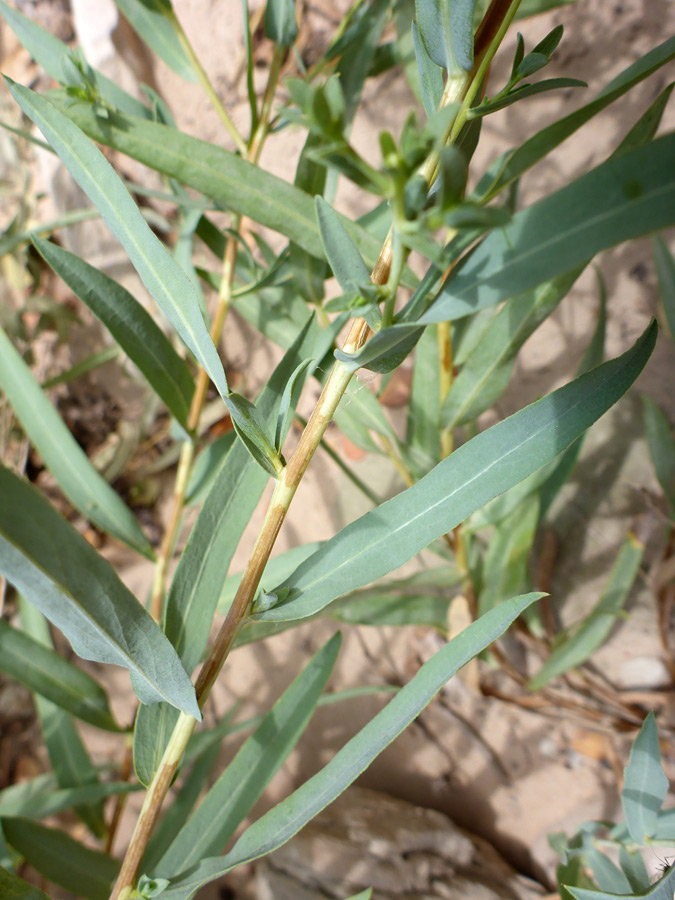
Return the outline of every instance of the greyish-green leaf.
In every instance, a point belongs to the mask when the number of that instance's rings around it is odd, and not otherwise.
[[[96,470],[34,378],[28,367],[5,333],[0,327],[0,385],[32,444],[36,447],[66,496],[90,521],[150,559],[154,559],[154,551],[134,515],[121,498]]]
[[[188,81],[197,82],[197,76],[174,27],[175,14],[169,0],[115,0],[116,4],[129,22],[145,43],[175,72]]]
[[[484,241],[460,263],[443,285],[432,305],[420,321],[437,322],[456,319],[516,295],[588,261],[596,253],[625,241],[675,224],[675,135],[669,134],[633,151],[610,159],[557,192],[516,214],[507,225],[492,231]]]
[[[657,832],[658,816],[669,789],[669,782],[662,766],[657,728],[654,713],[650,712],[632,746],[628,763],[624,772],[624,782],[621,797],[626,823],[631,837],[640,847]]]
[[[35,123],[54,149],[75,180],[89,197],[124,248],[145,285],[186,345],[202,364],[223,397],[229,392],[222,364],[201,314],[197,297],[191,281],[170,253],[150,229],[119,177],[100,151],[73,123],[47,100],[31,91],[6,79],[11,93],[24,111]]]
[[[415,485],[353,522],[328,541],[274,592],[288,588],[287,599],[258,618],[267,621],[300,619],[316,613],[336,597],[370,582],[401,565],[434,540],[463,521],[469,514],[555,458],[626,392],[644,366],[652,351],[656,339],[657,327],[653,321],[636,344],[622,356],[603,365],[520,411],[469,441],[438,465]]]
[[[135,690],[143,701],[153,703],[163,699],[197,718],[201,718],[193,687],[173,647],[146,611],[120,580],[110,565],[64,520],[35,488],[0,465],[0,491],[3,501],[0,505],[0,570],[18,590],[68,637],[76,653],[84,658],[124,666],[130,670]]]
[[[75,255],[51,242],[35,236],[32,241],[44,259],[92,312],[101,320],[117,343],[143,374],[170,411],[182,425],[186,428],[195,382],[186,363],[177,353],[168,339],[139,302],[122,286]]]

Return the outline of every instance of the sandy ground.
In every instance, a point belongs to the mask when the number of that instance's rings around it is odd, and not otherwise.
[[[628,738],[612,733],[605,719],[593,725],[569,709],[528,711],[496,699],[477,696],[465,683],[456,678],[416,723],[375,762],[359,782],[416,803],[441,810],[494,843],[520,870],[550,879],[554,857],[545,838],[550,831],[570,830],[586,819],[617,816],[617,772],[627,758]],[[575,621],[597,598],[622,539],[638,515],[647,512],[657,488],[648,463],[640,419],[640,391],[650,394],[675,421],[675,362],[671,345],[663,336],[635,389],[589,434],[580,468],[555,508],[552,523],[560,542],[553,578],[552,603],[564,622]],[[675,5],[664,0],[623,0],[606,5],[580,0],[573,5],[519,24],[529,48],[559,22],[565,24],[565,36],[548,75],[572,75],[589,82],[586,93],[570,90],[527,101],[487,118],[473,170],[479,172],[504,149],[580,104],[651,47],[675,31]],[[495,415],[504,416],[564,382],[574,373],[594,324],[598,303],[595,279],[589,270],[557,311],[528,342]],[[266,708],[297,673],[297,659],[318,647],[334,628],[321,622],[234,654],[214,695],[211,712],[221,714],[235,699],[242,702],[241,716]],[[674,75],[673,66],[650,78],[586,127],[523,179],[521,198],[527,204],[603,160]],[[242,37],[238,0],[175,0],[174,5],[204,66],[239,125],[247,124],[241,69]],[[407,680],[441,639],[423,632],[347,628],[333,688]],[[627,349],[657,310],[657,294],[648,241],[639,241],[604,254],[599,261],[609,292],[608,356]],[[96,16],[100,34],[87,30],[86,0],[77,0],[75,21],[89,54],[100,52],[100,64],[133,83],[129,63],[162,89],[184,131],[228,145],[228,136],[197,88],[183,83],[160,62],[149,67],[123,34],[117,38],[127,66],[110,59],[102,13]],[[328,537],[367,508],[363,500],[325,457],[317,457],[305,478],[277,545],[280,551],[303,542]],[[621,687],[659,689],[669,684],[663,667],[644,684],[645,674],[634,675],[635,661],[660,657],[654,600],[646,577],[641,578],[631,600],[631,615],[597,656],[597,665]],[[384,702],[366,697],[348,706],[320,709],[298,747],[258,807],[264,809],[319,768]],[[415,102],[402,76],[387,74],[369,84],[352,140],[363,154],[377,160],[377,130],[386,127],[395,133]],[[242,371],[249,390],[265,379],[277,355],[258,340],[248,345],[252,330],[232,317],[225,334],[222,353]],[[291,179],[303,138],[301,133],[286,132],[268,143],[261,164],[277,174]],[[92,249],[90,229],[70,238],[134,286],[134,275],[122,269],[119,253],[103,235]],[[377,459],[354,462],[357,472],[382,493],[393,493],[401,486]],[[310,42],[321,42],[337,16],[329,3],[316,7]],[[493,84],[503,84],[516,40],[513,34],[506,42],[492,73]],[[262,517],[262,505],[247,530],[232,569],[242,568]],[[126,565],[122,574],[133,588],[144,590],[150,576],[147,567]],[[348,186],[341,186],[337,204],[348,213],[361,212],[363,203]],[[115,704],[122,711],[130,695],[125,675],[113,676]],[[131,800],[121,834],[128,832],[140,799]],[[675,124],[673,103],[662,122],[665,131]],[[94,751],[103,756],[110,750],[92,733]],[[668,697],[664,720],[675,726],[675,712]]]

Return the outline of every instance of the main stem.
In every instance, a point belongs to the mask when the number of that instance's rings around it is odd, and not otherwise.
[[[202,708],[234,643],[235,638],[247,615],[275,541],[297,488],[351,379],[353,373],[337,360],[291,458],[279,477],[261,530],[232,604],[198,676],[195,688],[199,704]],[[130,897],[147,844],[183,754],[197,722],[192,716],[181,713],[148,791],[110,900],[126,900]],[[477,32],[474,69],[461,78],[448,80],[442,103],[461,102],[474,82],[478,70],[495,51],[506,19],[511,19],[521,0],[493,0]],[[389,236],[381,250],[371,276],[373,283],[381,285],[387,283],[392,261],[392,244]],[[344,352],[355,353],[365,343],[370,329],[363,319],[355,319],[343,345]]]

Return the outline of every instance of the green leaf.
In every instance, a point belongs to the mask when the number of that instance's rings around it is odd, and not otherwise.
[[[263,719],[254,733],[243,745],[166,851],[153,873],[169,877],[198,862],[204,856],[221,852],[274,775],[282,765],[304,731],[335,664],[342,636],[337,632],[312,659]]]
[[[363,367],[382,374],[387,373],[399,366],[416,345],[424,331],[424,327],[413,324],[398,324],[378,330],[357,353],[346,353],[340,349],[335,350],[335,358],[340,360],[344,366],[353,371]]]
[[[204,194],[232,213],[243,215],[284,235],[314,256],[324,258],[312,197],[294,186],[225,150],[160,124],[113,113],[103,123],[86,103],[76,102],[63,109],[64,113],[93,140],[116,149]],[[342,222],[368,264],[374,265],[379,253],[380,245],[365,229],[341,216]]]
[[[645,547],[633,535],[629,535],[623,543],[606,585],[597,604],[571,636],[559,643],[539,671],[529,680],[528,687],[532,690],[538,690],[545,686],[550,680],[584,663],[606,640],[623,608],[638,573]]]
[[[321,546],[321,542],[309,542],[272,557],[266,565],[261,578],[261,585],[273,585],[284,579],[293,572],[298,565]],[[226,613],[233,600],[244,572],[240,572],[228,576],[223,583],[218,604],[218,612],[222,614]]]
[[[206,749],[196,762],[158,824],[154,829],[150,839],[140,867],[141,871],[155,871],[159,861],[185,824],[199,797],[205,787],[220,753],[220,742],[215,742]],[[225,717],[225,724],[229,723],[230,715]]]
[[[0,792],[0,817],[25,817],[33,819],[42,819],[79,805],[98,803],[107,797],[137,791],[141,787],[127,782],[109,782],[103,783],[87,784],[77,787],[39,792],[32,792],[30,796],[23,796],[18,792],[13,792],[13,788],[24,788],[24,782]]]
[[[675,342],[675,259],[669,250],[661,235],[654,235],[652,248],[659,284],[660,293],[666,320],[671,337]]]
[[[632,150],[649,142],[655,138],[669,99],[675,86],[675,82],[666,87],[626,135],[617,149],[615,154]]]
[[[7,674],[78,718],[96,727],[110,731],[120,731],[111,713],[106,692],[92,677],[51,650],[22,632],[12,627],[5,620],[0,620],[0,668]]]
[[[50,762],[60,788],[79,790],[100,787],[98,773],[93,763],[71,716],[58,706],[37,694],[34,699]],[[52,650],[53,646],[47,622],[43,615],[19,596],[22,627],[32,637]],[[101,837],[106,833],[102,799],[98,798],[97,802],[86,802],[75,805],[75,812],[95,836]],[[24,812],[15,814],[28,815]]]
[[[314,614],[336,597],[368,583],[401,565],[439,536],[448,532],[473,512],[553,459],[576,439],[626,392],[644,366],[652,351],[658,326],[653,321],[636,344],[624,355],[597,368],[515,414],[469,441],[438,465],[415,485],[353,522],[328,541],[275,591],[289,589],[288,599],[258,617],[263,621],[295,620]]]
[[[651,886],[649,875],[647,871],[643,857],[639,851],[630,851],[624,846],[619,847],[619,857],[621,868],[625,875],[629,883],[631,889],[638,894],[647,892]]]
[[[421,38],[429,56],[436,64],[448,70],[450,76],[457,74],[462,70],[470,71],[473,64],[473,14],[476,0],[455,0],[451,2],[444,0],[415,0],[417,24]]]
[[[643,394],[643,409],[648,447],[656,476],[663,491],[671,516],[675,517],[675,433],[663,411],[652,399]]]
[[[165,608],[165,633],[178,652],[186,669],[191,672],[198,663],[206,646],[216,606],[231,559],[268,481],[266,473],[258,467],[242,444],[237,443],[227,456],[204,503],[172,580]],[[134,765],[140,781],[147,785],[151,781],[177,718],[175,711],[163,703],[159,706],[142,706],[139,712],[134,733]],[[257,401],[257,409],[264,418],[269,429],[276,420],[279,401],[285,384],[301,360],[311,355],[321,335],[314,317],[310,317],[294,344],[279,364]]]
[[[514,511],[510,517],[499,523],[490,541],[484,564],[484,587],[480,594],[478,608],[480,614],[495,606],[507,597],[515,595],[526,587],[528,557],[531,550],[537,525],[539,520],[539,505],[537,497],[530,497]]]
[[[197,75],[178,36],[175,24],[175,15],[170,0],[114,0],[117,6],[147,46],[175,72],[188,81],[197,82]]]
[[[494,404],[508,384],[517,354],[527,339],[551,313],[568,293],[582,270],[582,265],[514,298],[499,310],[496,316],[491,320],[450,388],[443,405],[441,419],[443,426],[453,429],[475,419]]]
[[[490,169],[478,184],[473,196],[478,202],[486,202],[514,181],[596,115],[625,93],[675,57],[675,36],[663,43],[629,66],[599,93],[593,101],[540,131],[520,147],[502,156]]]
[[[21,43],[41,67],[57,82],[64,84],[63,60],[72,52],[70,47],[32,20],[4,2],[0,0],[0,13]],[[95,71],[96,84],[102,98],[108,104],[128,114],[143,117],[149,117],[151,113],[148,108],[98,71]]]
[[[381,590],[373,589],[356,592],[333,602],[324,610],[324,614],[341,622],[374,627],[419,625],[433,627],[445,635],[448,630],[448,609],[453,597],[450,593],[443,596],[435,596],[428,594],[403,594],[393,591],[387,592],[383,585]]]
[[[280,453],[285,435],[288,433],[308,372],[308,368],[312,367],[316,361],[312,359],[305,359],[295,369],[285,387],[281,400],[275,431],[274,445],[278,453]]]
[[[555,90],[560,90],[566,88],[587,87],[586,82],[573,78],[554,78],[541,81],[534,84],[525,84],[510,91],[504,96],[491,101],[487,100],[469,111],[469,120],[481,117],[507,107],[528,97]]]
[[[28,819],[18,818],[4,818],[2,825],[7,840],[42,876],[71,892],[88,900],[107,900],[119,869],[119,862],[106,854],[85,846],[64,832],[41,825]]]
[[[552,195],[516,214],[508,224],[491,232],[476,250],[463,259],[444,284],[432,305],[420,321],[435,322],[456,319],[514,296],[588,261],[594,254],[627,240],[675,224],[675,135],[670,134],[638,149],[611,159]]]
[[[412,22],[412,32],[416,62],[418,71],[420,91],[423,105],[428,118],[432,116],[439,108],[443,90],[443,79],[442,70],[429,56],[422,41],[417,24]]]
[[[194,387],[194,381],[186,363],[176,352],[168,339],[139,302],[122,286],[75,255],[48,241],[35,237],[33,243],[40,254],[51,267],[108,329],[111,335],[144,376],[178,421],[186,428]]]
[[[346,292],[356,291],[358,293],[361,285],[370,284],[370,273],[358,250],[337,214],[329,204],[321,197],[317,196],[315,200],[317,218],[323,247],[330,266],[342,290]]]
[[[192,685],[171,645],[149,615],[118,578],[113,569],[53,508],[37,490],[0,466],[0,568],[9,581],[68,637],[76,653],[86,659],[124,666],[131,670],[134,687],[143,702],[167,701],[197,718],[201,718]]]
[[[599,888],[615,894],[631,890],[630,883],[619,867],[602,852],[589,843],[584,852],[584,858],[593,875]]]
[[[235,393],[230,393],[226,400],[232,423],[239,437],[254,460],[272,477],[277,478],[284,467],[284,463],[274,445],[263,416],[247,398]]]
[[[406,428],[406,441],[407,449],[413,460],[415,469],[427,472],[440,458],[440,391],[439,378],[440,368],[437,327],[429,326],[417,343]]]
[[[602,891],[592,890],[566,885],[565,888],[575,900],[635,900],[636,896],[650,900],[672,900],[675,889],[675,867],[671,867],[665,875],[650,888],[647,892],[637,895],[633,893],[620,895]],[[171,900],[179,900],[179,898],[171,897]]]
[[[95,469],[33,377],[28,367],[14,347],[4,331],[0,327],[0,385],[31,442],[38,450],[66,496],[90,521],[150,559],[154,559],[154,551],[132,512],[117,494]]]
[[[49,900],[48,896],[36,887],[27,883],[17,876],[7,871],[8,870],[0,866],[0,895],[6,900]]]
[[[281,47],[291,47],[297,38],[298,30],[295,6],[295,0],[267,0],[264,21],[264,32],[266,37]]]
[[[357,11],[355,19],[360,15],[358,22],[350,30],[350,41],[342,46],[336,71],[344,98],[344,111],[343,124],[348,134],[361,98],[365,81],[369,74],[375,54],[387,21],[390,9],[390,0],[373,0],[369,3],[362,5]],[[335,45],[332,52],[337,52]]]
[[[273,851],[286,842],[355,780],[370,764],[422,711],[446,682],[467,662],[493,642],[530,603],[541,595],[533,594],[526,597],[509,600],[471,625],[438,651],[373,719],[332,758],[330,762],[313,777],[247,829],[230,852],[223,857],[207,858],[175,879],[167,890],[165,900],[189,900],[200,887],[240,865]]]
[[[626,823],[632,840],[640,846],[644,845],[655,833],[657,829],[658,815],[669,789],[669,781],[662,767],[657,728],[654,713],[650,712],[632,746],[628,764],[624,771],[624,781],[621,797]]]
[[[198,454],[191,472],[186,493],[186,505],[197,505],[202,503],[208,494],[221,467],[227,455],[230,451],[236,439],[236,433],[232,431],[220,436],[210,443]]]
[[[53,147],[75,180],[89,197],[124,248],[149,292],[155,299],[183,341],[204,367],[223,397],[228,391],[222,364],[202,317],[194,288],[188,277],[166,248],[152,232],[118,176],[103,155],[85,135],[47,100],[31,91],[6,79],[11,93],[24,111],[35,123]],[[109,124],[109,118],[105,120],[105,129]]]

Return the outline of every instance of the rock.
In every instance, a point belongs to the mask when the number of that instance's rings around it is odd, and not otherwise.
[[[460,829],[442,813],[413,805],[378,792],[353,787],[344,793],[290,842],[256,865],[256,900],[323,900],[327,898],[345,898],[372,886],[374,900],[432,900],[437,897],[452,900],[534,900],[546,894],[541,886],[514,871],[487,842]]]

